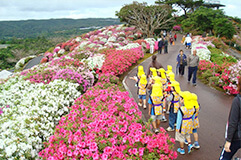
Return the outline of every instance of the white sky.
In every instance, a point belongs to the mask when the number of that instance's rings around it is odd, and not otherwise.
[[[38,19],[62,18],[76,18],[74,19],[81,18],[118,18],[115,16],[115,12],[120,10],[125,4],[129,4],[133,2],[133,0],[0,0],[0,21],[7,20],[15,20]],[[221,4],[227,5],[223,8],[226,14],[230,16],[236,16],[241,18],[241,0],[221,0]],[[150,4],[154,4],[155,0],[135,0],[141,2],[147,2],[150,6]]]

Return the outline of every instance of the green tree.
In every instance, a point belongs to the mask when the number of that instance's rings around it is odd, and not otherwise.
[[[235,30],[231,23],[228,20],[224,14],[225,13],[221,10],[216,10],[209,8],[204,7],[200,7],[200,8],[194,11],[194,13],[192,13],[190,17],[182,21],[182,26],[184,30],[184,32],[189,32],[193,30],[196,31],[197,34],[201,34],[204,32],[210,32],[213,34],[223,36],[230,39],[233,35],[235,32]]]
[[[232,38],[235,33],[235,29],[232,24],[233,23],[229,22],[227,18],[218,18],[214,20],[213,23],[214,34],[217,36],[219,36],[223,37],[223,36],[229,39],[233,39]]]
[[[154,3],[161,4],[166,4],[172,6],[176,6],[182,9],[184,12],[185,17],[187,17],[187,14],[189,11],[194,12],[195,8],[199,7],[204,3],[203,0],[158,0]]]
[[[131,4],[126,5],[118,12],[116,12],[116,16],[118,16],[121,22],[125,22],[131,25],[133,25],[140,29],[143,33],[145,35],[148,37],[152,37],[155,30],[158,29],[167,28],[172,20],[171,12],[171,8],[169,6],[165,5],[152,5],[148,6],[147,3],[139,3],[135,1]]]

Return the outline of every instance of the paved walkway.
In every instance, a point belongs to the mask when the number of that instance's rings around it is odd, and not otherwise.
[[[44,56],[40,56],[36,57],[30,60],[27,64],[23,69],[23,70],[31,68],[36,65],[40,63],[40,62],[43,57]]]
[[[198,95],[198,99],[201,106],[201,110],[199,115],[200,123],[200,127],[198,130],[199,138],[199,142],[201,147],[199,150],[195,150],[190,154],[182,155],[178,155],[178,160],[217,160],[221,152],[221,147],[224,143],[225,139],[224,138],[225,127],[227,120],[233,97],[224,94],[211,88],[197,80],[197,86],[195,87],[187,83],[187,68],[186,68],[184,77],[180,77],[177,75],[175,79],[180,83],[181,89],[183,91],[187,90]],[[175,46],[169,46],[168,54],[157,54],[157,60],[163,65],[165,69],[167,65],[173,65],[173,70],[175,73],[176,58],[180,49],[183,49],[185,54],[188,55],[190,54],[190,50],[186,50],[184,46],[180,42],[182,37],[179,35]],[[124,81],[124,82],[133,96],[137,103],[137,89],[134,81],[128,78],[136,75],[137,67],[130,71]],[[150,117],[148,114],[148,109],[144,110],[143,108],[140,108],[144,116],[144,119],[149,119]],[[151,57],[142,63],[146,72],[148,64],[151,62]],[[167,128],[169,123],[161,123],[161,127]],[[241,150],[234,156],[235,157],[241,157]],[[170,136],[174,138],[174,132],[169,132]],[[179,145],[178,142],[175,146],[176,150]],[[187,146],[185,149],[187,154]]]

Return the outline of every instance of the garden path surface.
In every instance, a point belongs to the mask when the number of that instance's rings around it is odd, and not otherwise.
[[[201,106],[201,110],[199,116],[200,124],[200,128],[198,129],[199,139],[199,143],[201,147],[199,150],[194,150],[191,154],[187,154],[187,145],[185,148],[186,154],[182,155],[178,154],[178,160],[216,160],[219,158],[225,139],[224,140],[225,127],[228,117],[233,97],[234,96],[229,96],[222,92],[213,89],[197,80],[197,86],[193,86],[187,83],[187,68],[185,68],[185,74],[182,78],[177,74],[175,78],[180,84],[182,91],[189,91],[197,94],[199,102]],[[168,54],[157,54],[157,60],[163,65],[165,70],[167,65],[173,65],[173,72],[175,72],[176,64],[176,58],[180,49],[183,49],[185,54],[188,55],[191,53],[190,50],[186,50],[184,46],[180,43],[181,39],[181,35],[178,36],[175,46],[168,46]],[[137,72],[137,67],[128,73],[123,82],[130,94],[137,101],[137,89],[134,81],[129,79],[129,77],[135,76]],[[148,109],[139,108],[143,114],[143,118],[147,120],[151,117],[148,114]],[[146,71],[149,63],[151,62],[151,58],[150,58],[141,63]],[[168,126],[168,122],[160,124],[165,130]],[[234,157],[241,157],[241,150],[236,153]],[[174,132],[168,132],[170,136],[174,138]],[[175,149],[179,148],[179,143],[176,142]],[[192,137],[192,143],[193,141],[193,135]],[[168,118],[168,114],[166,117]]]
[[[40,62],[43,57],[44,56],[39,56],[37,57],[36,57],[30,60],[23,69],[23,70],[31,68],[36,65],[40,63]]]

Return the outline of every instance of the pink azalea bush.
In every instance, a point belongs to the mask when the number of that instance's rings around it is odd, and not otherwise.
[[[106,56],[106,58],[101,70],[102,70],[103,73],[109,73],[113,72],[115,76],[116,75],[120,75],[127,71],[130,66],[133,66],[131,65],[137,62],[137,60],[138,60],[144,56],[144,54],[140,46],[137,48],[125,50],[118,50],[112,49],[103,51],[103,55],[104,53]]]
[[[115,84],[108,82],[118,79],[110,74],[100,76],[100,81],[83,95],[75,100],[75,104],[70,109],[70,113],[65,116],[63,116],[56,127],[54,135],[50,137],[48,142],[45,143],[45,149],[39,152],[39,156],[44,159],[51,159],[55,160],[68,159],[82,159],[80,160],[89,159],[124,159],[124,160],[136,158],[137,159],[177,159],[177,153],[173,149],[175,141],[166,134],[164,129],[162,127],[160,133],[156,135],[150,132],[140,119],[141,113],[133,98],[129,97],[128,92],[121,92]]]
[[[225,69],[221,76],[220,83],[221,83],[223,88],[226,92],[226,93],[231,94],[238,94],[237,88],[238,80],[238,79],[241,75],[241,60],[239,61],[235,64],[234,64],[227,69]]]
[[[79,90],[83,93],[84,92],[90,87],[93,85],[94,81],[94,76],[92,72],[87,68],[86,67],[84,63],[79,61],[78,59],[66,58],[65,56],[61,56],[63,57],[53,60],[45,65],[40,66],[37,68],[26,70],[22,72],[21,71],[21,75],[25,77],[24,79],[34,83],[42,83],[47,84],[51,82],[56,79],[63,79],[68,81],[71,82],[80,84]]]

